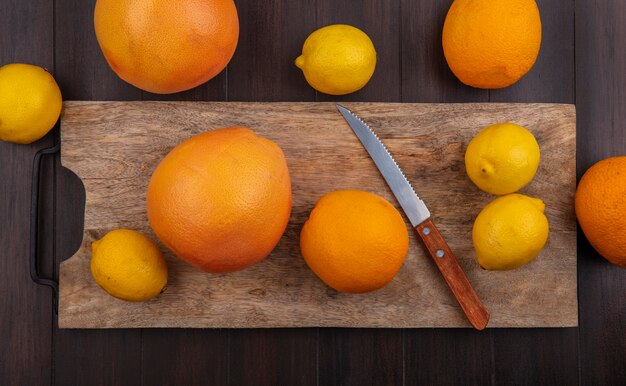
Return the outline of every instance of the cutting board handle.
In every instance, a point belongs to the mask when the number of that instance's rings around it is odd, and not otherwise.
[[[58,302],[59,286],[57,281],[52,278],[46,278],[39,276],[37,260],[38,256],[38,240],[39,218],[39,210],[38,206],[39,200],[39,188],[41,160],[44,155],[54,155],[60,151],[60,137],[57,137],[55,145],[51,147],[38,150],[34,157],[33,164],[31,192],[30,227],[30,248],[29,252],[30,274],[31,278],[36,284],[48,286],[53,290],[53,307],[56,313],[58,313]]]
[[[456,299],[474,328],[478,330],[483,330],[486,326],[489,320],[490,314],[479,298],[450,248],[430,218],[427,220],[416,226],[415,230],[446,281]]]

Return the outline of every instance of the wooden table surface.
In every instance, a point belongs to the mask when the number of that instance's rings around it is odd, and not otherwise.
[[[215,330],[207,329],[59,330],[49,288],[36,286],[29,278],[28,261],[30,191],[33,154],[39,149],[53,145],[57,131],[27,147],[0,142],[0,385],[145,385],[170,384],[239,385],[410,385],[415,384],[490,385],[599,385],[624,384],[626,377],[626,272],[605,262],[578,232],[579,327],[563,329],[491,329],[480,333],[469,329],[338,329],[334,328]],[[54,73],[66,100],[308,101],[468,102],[560,102],[577,104],[577,167],[578,177],[593,163],[605,157],[626,154],[626,2],[619,0],[538,0],[543,23],[543,41],[536,67],[516,85],[502,90],[478,90],[460,85],[446,66],[440,43],[441,27],[451,0],[281,0],[265,1],[237,0],[241,29],[239,45],[229,68],[210,82],[188,92],[166,96],[145,93],[119,80],[106,64],[96,43],[93,27],[94,0],[0,0],[0,63],[25,62],[44,66]],[[373,78],[363,90],[344,97],[332,97],[314,92],[293,63],[305,38],[317,27],[333,23],[353,24],[370,34],[380,58]],[[58,157],[44,161],[41,192],[40,263],[44,275],[55,275],[59,262],[73,253],[81,240],[81,185],[60,167]]]

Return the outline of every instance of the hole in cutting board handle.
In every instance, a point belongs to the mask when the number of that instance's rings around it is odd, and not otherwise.
[[[56,201],[56,249],[57,263],[67,260],[77,252],[81,245],[83,237],[86,195],[84,185],[81,179],[71,170],[62,166],[59,159],[57,166]]]

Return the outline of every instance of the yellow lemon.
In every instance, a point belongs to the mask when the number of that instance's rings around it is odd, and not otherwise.
[[[349,25],[338,24],[327,26],[314,31],[306,40],[303,46],[302,53],[295,61],[296,66],[302,70],[307,81],[313,88],[323,93],[334,95],[342,95],[352,93],[364,87],[373,75],[376,64],[376,52],[373,44],[369,37],[362,31]]]
[[[164,291],[167,283],[168,271],[167,265],[160,250],[151,239],[136,231],[127,229],[117,229],[108,233],[102,238],[92,243],[91,273],[96,283],[112,296],[123,300],[139,302],[148,300],[158,295]]]
[[[489,126],[480,131],[470,142],[465,153],[465,165],[468,176],[477,187],[486,192],[497,195],[513,193],[528,184],[533,178],[537,170],[540,159],[540,151],[538,143],[532,133],[525,128],[513,123],[502,123]]]
[[[0,67],[0,140],[23,144],[28,144],[41,138],[47,134],[55,124],[60,116],[62,105],[62,98],[60,90],[52,75],[42,68],[34,65],[15,63]]]
[[[517,268],[533,260],[543,248],[548,240],[549,228],[548,221],[544,213],[545,205],[542,200],[519,194],[511,194],[496,198],[481,211],[474,222],[472,233],[473,242],[478,262],[484,268],[490,270],[508,270]]]

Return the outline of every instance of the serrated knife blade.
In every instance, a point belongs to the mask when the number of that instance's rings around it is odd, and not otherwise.
[[[481,302],[450,248],[432,221],[430,212],[424,203],[415,192],[411,184],[391,154],[373,130],[361,119],[344,106],[337,104],[337,108],[371,157],[406,214],[428,253],[434,261],[459,304],[474,328],[481,330],[485,328],[491,315]]]
[[[401,169],[386,147],[371,128],[357,116],[341,105],[337,105],[338,109],[361,142],[368,153],[376,165],[409,219],[409,220],[414,227],[421,223],[430,217],[430,212],[424,203],[419,197]]]

